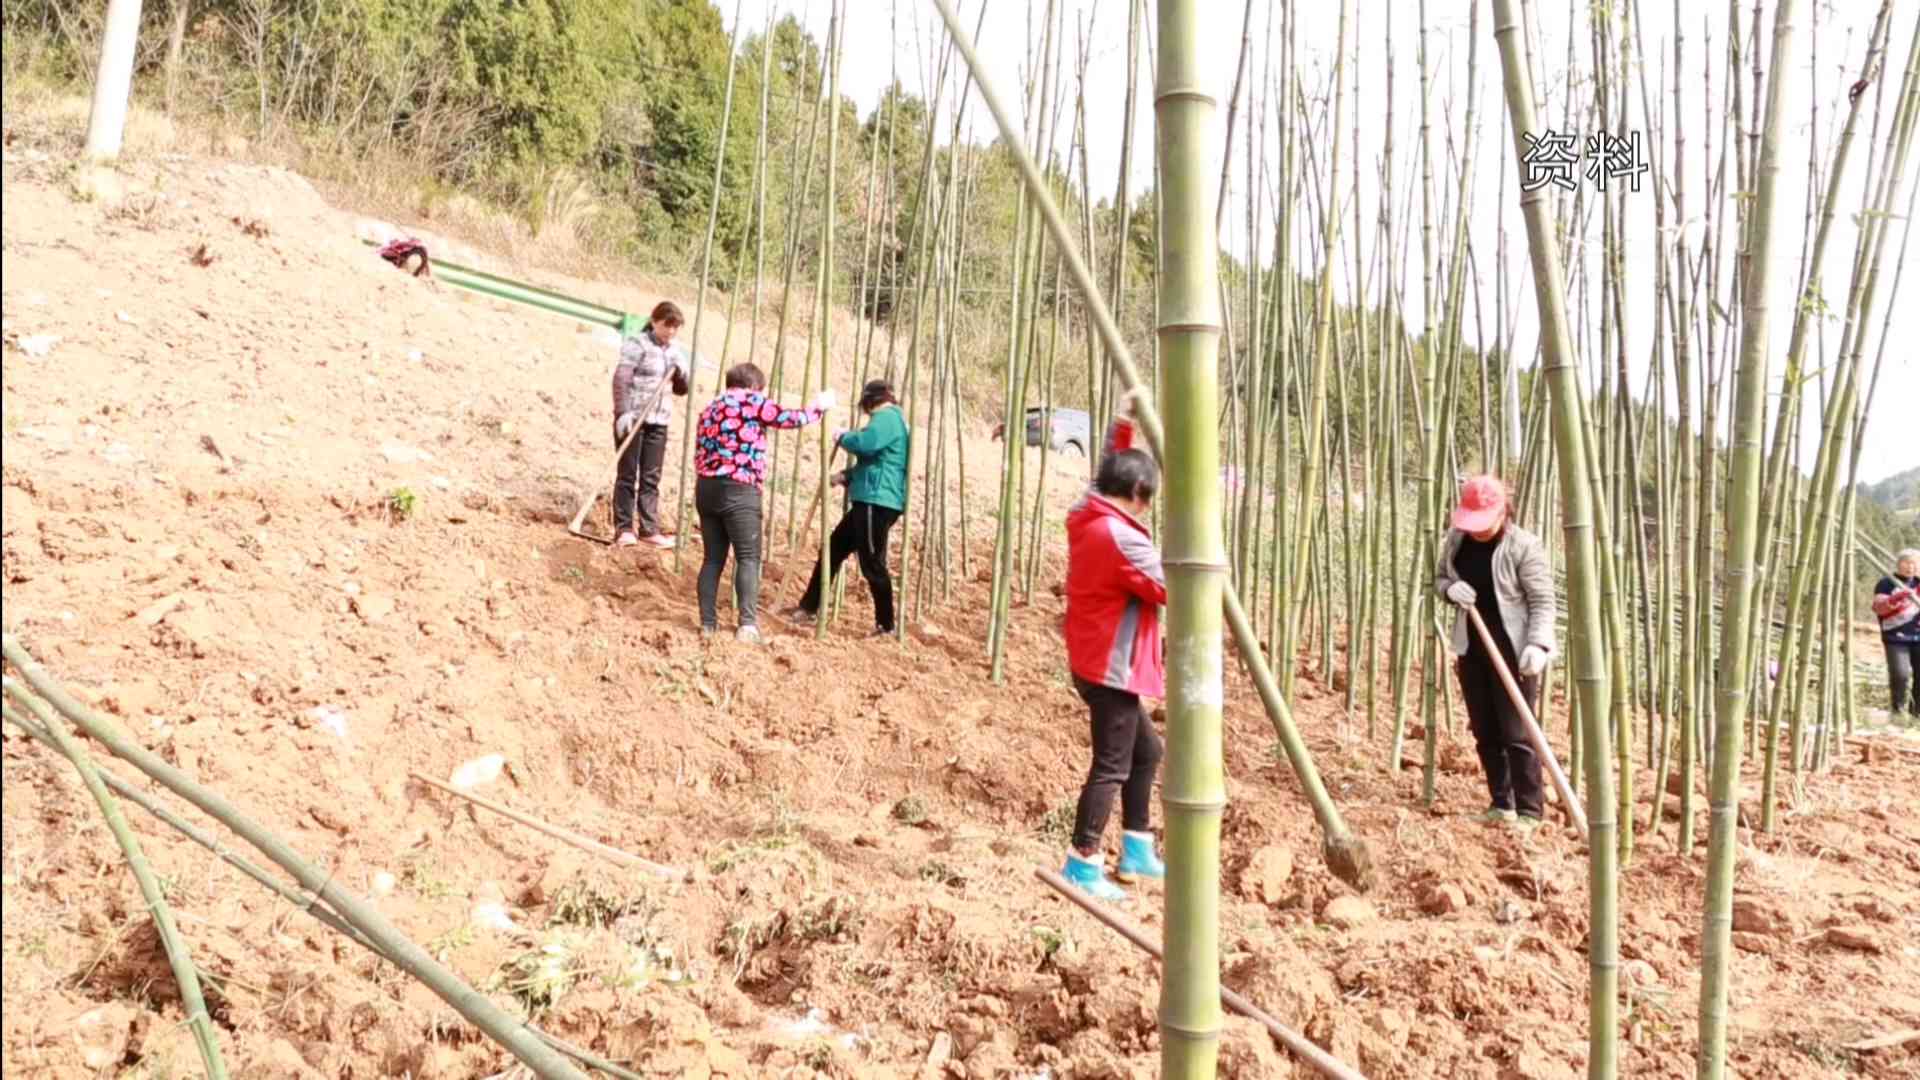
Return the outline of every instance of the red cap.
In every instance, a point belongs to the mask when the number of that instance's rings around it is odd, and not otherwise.
[[[1462,532],[1473,533],[1485,532],[1498,526],[1503,519],[1506,508],[1506,492],[1504,484],[1494,476],[1482,474],[1467,478],[1461,489],[1458,503],[1451,516],[1451,525]]]

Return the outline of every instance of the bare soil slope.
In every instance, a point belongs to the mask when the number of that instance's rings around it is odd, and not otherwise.
[[[847,617],[824,643],[782,632],[760,649],[696,636],[693,551],[611,550],[568,537],[563,522],[606,465],[608,351],[561,320],[456,295],[393,271],[354,238],[354,222],[289,173],[187,156],[152,157],[109,184],[18,146],[4,164],[4,624],[73,688],[337,874],[470,980],[553,1031],[653,1076],[1150,1077],[1157,1069],[1155,966],[1032,878],[1061,857],[1063,813],[1085,768],[1087,731],[1060,659],[1057,544],[1016,620],[1007,685],[987,683],[980,575],[962,578],[903,646],[863,639],[868,604],[856,574]],[[1585,1072],[1584,849],[1551,829],[1527,839],[1467,822],[1483,795],[1464,728],[1444,732],[1437,810],[1420,809],[1418,768],[1383,771],[1384,742],[1342,715],[1342,694],[1305,676],[1297,709],[1329,786],[1373,848],[1382,881],[1358,914],[1325,910],[1348,892],[1319,866],[1315,829],[1247,686],[1230,685],[1223,968],[1228,983],[1373,1077],[1571,1077]],[[1748,1078],[1920,1075],[1920,1047],[1855,1053],[1843,1044],[1920,1023],[1920,824],[1913,757],[1848,758],[1810,784],[1776,836],[1742,835],[1734,1070]],[[4,742],[4,1068],[9,1076],[173,1076],[197,1070],[175,992],[130,876],[69,767],[9,729]],[[214,992],[236,1077],[484,1077],[513,1064],[429,994],[132,810]],[[1691,1076],[1702,864],[1672,855],[1672,824],[1633,861],[1622,894],[1627,1076]],[[510,764],[485,795],[646,857],[690,868],[690,880],[666,884],[620,871],[412,781],[494,752]],[[1231,1077],[1305,1076],[1259,1029],[1232,1019],[1221,1055]],[[792,602],[806,558],[777,547],[765,607]],[[971,542],[976,572],[990,544],[991,518],[976,494]],[[656,297],[543,277],[637,310]],[[402,487],[417,496],[412,516],[394,521],[386,497]],[[1056,512],[1074,485],[1071,461],[1053,471]],[[1133,901],[1134,917],[1158,927],[1157,894]],[[969,453],[984,477],[998,448],[980,439]]]

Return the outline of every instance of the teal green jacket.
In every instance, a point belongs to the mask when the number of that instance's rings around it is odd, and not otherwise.
[[[910,433],[898,405],[888,404],[875,411],[862,429],[847,432],[838,445],[856,459],[849,472],[847,489],[850,500],[905,512],[907,473],[910,449]]]

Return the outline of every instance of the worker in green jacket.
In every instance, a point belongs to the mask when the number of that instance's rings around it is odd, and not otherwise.
[[[875,636],[892,634],[895,629],[895,610],[891,575],[887,563],[888,538],[891,528],[904,512],[911,436],[890,383],[875,379],[865,385],[858,404],[869,420],[859,431],[841,431],[835,435],[835,444],[854,458],[854,465],[832,477],[834,486],[846,486],[851,505],[830,536],[829,565],[835,575],[848,555],[855,554],[872,594],[875,612]],[[787,617],[796,623],[809,624],[816,620],[822,599],[821,575],[817,562],[804,596]]]

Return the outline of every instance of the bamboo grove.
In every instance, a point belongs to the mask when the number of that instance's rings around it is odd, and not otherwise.
[[[1920,24],[1902,28],[1889,1],[1834,67],[1880,74],[1838,102],[1819,78],[1793,309],[1770,312],[1771,283],[1793,256],[1776,190],[1784,92],[1801,36],[1820,49],[1818,19],[1803,33],[1793,3],[1729,7],[1718,39],[1690,40],[1688,12],[1675,3],[1669,49],[1646,53],[1639,2],[1568,9],[1567,78],[1548,85],[1532,6],[1501,0],[1466,12],[1464,86],[1437,96],[1436,28],[1425,3],[1385,12],[1378,50],[1356,47],[1360,25],[1342,4],[1332,65],[1311,82],[1293,5],[1245,5],[1217,177],[1201,194],[1166,152],[1194,152],[1159,119],[1152,174],[1133,174],[1138,110],[1192,32],[1184,5],[1135,2],[1083,11],[1035,0],[1014,108],[993,107],[999,141],[981,141],[966,13],[937,3],[953,34],[921,45],[931,81],[917,100],[894,88],[871,118],[851,168],[841,155],[833,82],[841,46],[831,30],[816,81],[829,94],[781,148],[760,129],[753,177],[776,155],[804,164],[789,195],[774,334],[775,379],[796,386],[786,349],[796,276],[811,259],[813,308],[796,387],[857,386],[873,372],[903,378],[919,448],[902,546],[909,622],[932,621],[962,580],[989,583],[983,659],[995,681],[1005,678],[1016,627],[1049,579],[1051,443],[1023,447],[1029,410],[1086,409],[1098,433],[1123,390],[1139,386],[1188,429],[1210,420],[1214,452],[1197,458],[1152,432],[1175,479],[1219,498],[1166,506],[1168,543],[1199,544],[1179,565],[1221,564],[1228,629],[1326,833],[1329,865],[1364,886],[1368,859],[1319,781],[1288,704],[1303,677],[1340,688],[1345,721],[1397,769],[1409,731],[1421,732],[1422,800],[1434,800],[1438,732],[1454,716],[1429,572],[1457,475],[1482,469],[1510,477],[1523,523],[1550,537],[1564,597],[1565,691],[1541,711],[1589,805],[1592,1076],[1616,1074],[1619,877],[1648,843],[1706,858],[1700,1072],[1718,1076],[1725,1058],[1727,928],[1738,780],[1743,768],[1760,772],[1759,826],[1769,830],[1851,732],[1863,704],[1852,634],[1861,577],[1899,545],[1852,495],[1905,253]],[[1475,147],[1495,136],[1523,161],[1537,132],[1558,128],[1645,140],[1656,236],[1630,228],[1633,185],[1528,186],[1518,164],[1485,177]],[[1102,19],[1125,24],[1121,130],[1089,130],[1088,46]],[[1360,55],[1387,56],[1385,78],[1419,81],[1418,129],[1359,113]],[[1231,199],[1244,234],[1205,281],[1191,275],[1167,229],[1224,231]],[[1214,326],[1219,393],[1199,398],[1185,345],[1156,327]],[[825,447],[781,446],[785,514],[768,529],[801,543],[804,459]],[[967,475],[961,440],[982,418],[1004,422],[998,476]],[[1211,942],[1210,908],[1172,904],[1168,956]],[[1169,858],[1217,865],[1218,841],[1170,816]],[[1835,219],[1858,220],[1848,281],[1825,279]],[[1471,210],[1489,196],[1518,210],[1525,232],[1475,230]],[[1169,715],[1174,745],[1217,756],[1205,719],[1186,730],[1177,700]],[[833,262],[836,205],[861,224],[846,267]],[[1097,183],[1087,146],[1105,138],[1121,146],[1117,175]],[[836,353],[830,300],[867,314]],[[1203,1027],[1214,997],[1202,986],[1176,997]],[[752,192],[752,237],[763,244],[769,218],[764,191]],[[1523,306],[1543,329],[1528,356],[1516,338]],[[1187,526],[1196,511],[1218,528],[1218,552]],[[1169,1041],[1169,1072],[1197,1076],[1195,1061]],[[1382,150],[1363,163],[1361,132],[1385,124]],[[1203,776],[1178,774],[1200,786],[1179,805],[1209,806]],[[1362,168],[1375,170],[1374,206],[1363,205]]]
[[[914,619],[925,619],[971,574],[990,583],[984,663],[1002,679],[1015,627],[1045,576],[1050,441],[1025,451],[1018,436],[1030,409],[1086,408],[1100,430],[1123,389],[1148,386],[1161,409],[1194,423],[1191,373],[1160,325],[1218,325],[1217,486],[1166,443],[1174,478],[1213,489],[1230,627],[1273,723],[1332,840],[1349,835],[1299,739],[1287,704],[1302,677],[1341,687],[1346,718],[1396,768],[1409,730],[1422,732],[1423,799],[1433,799],[1437,733],[1453,714],[1429,572],[1456,475],[1485,469],[1511,477],[1524,523],[1551,537],[1565,592],[1566,694],[1544,709],[1591,819],[1591,1074],[1617,1074],[1618,880],[1648,843],[1706,858],[1700,1072],[1717,1076],[1725,1061],[1726,935],[1737,780],[1743,767],[1763,777],[1759,824],[1768,829],[1835,753],[1863,706],[1852,635],[1861,577],[1898,546],[1886,521],[1867,529],[1852,490],[1903,261],[1919,38],[1896,50],[1894,5],[1879,4],[1869,39],[1846,41],[1845,69],[1888,73],[1836,104],[1821,83],[1794,305],[1770,334],[1769,279],[1786,271],[1785,212],[1771,196],[1796,37],[1794,5],[1730,7],[1720,39],[1694,41],[1676,4],[1669,52],[1646,54],[1637,3],[1570,11],[1569,78],[1542,93],[1543,58],[1530,7],[1507,0],[1467,12],[1464,106],[1442,115],[1429,12],[1399,5],[1382,20],[1385,75],[1420,81],[1420,124],[1401,142],[1393,116],[1362,118],[1350,89],[1357,25],[1341,12],[1334,63],[1309,85],[1293,5],[1246,5],[1217,178],[1202,198],[1157,154],[1151,176],[1132,173],[1136,108],[1187,29],[1178,3],[1081,12],[1053,0],[1033,5],[1020,85],[996,144],[972,141],[976,70],[950,53],[968,34],[964,14],[939,3],[954,35],[937,53],[929,122],[946,115],[944,148],[922,138],[917,170],[893,185],[868,177],[864,220],[909,226],[878,243],[863,229],[860,267],[840,289],[870,311],[876,277],[903,290],[877,335],[904,365],[925,443],[904,550]],[[1521,189],[1521,169],[1479,176],[1475,148],[1493,126],[1519,160],[1542,128],[1646,135],[1658,242],[1630,229],[1631,186]],[[1224,253],[1212,283],[1218,324],[1168,314],[1195,301],[1165,229],[1197,212],[1220,232],[1233,197],[1252,262]],[[1101,18],[1126,23],[1123,129],[1088,131],[1087,47]],[[971,405],[1006,424],[998,477],[968,476],[957,445]],[[1861,222],[1845,289],[1823,278],[1835,219],[1845,211]],[[1169,908],[1168,956],[1211,940],[1208,910]],[[1470,229],[1472,206],[1489,195],[1520,210],[1525,234]],[[1361,127],[1386,124],[1373,206],[1362,206]],[[1106,137],[1123,147],[1110,190],[1089,175],[1087,142]],[[1169,856],[1217,856],[1217,840],[1183,835],[1170,809]],[[1515,352],[1522,305],[1545,327],[1532,357]],[[991,544],[970,548],[966,522],[985,513]],[[983,209],[1008,242],[979,249]],[[1003,200],[1012,157],[1031,181]],[[1169,709],[1173,744],[1206,732],[1185,730]],[[1650,331],[1626,323],[1640,309],[1654,313]],[[1417,64],[1401,72],[1392,61],[1411,45]],[[1168,503],[1170,546],[1185,524]]]
[[[1226,638],[1321,826],[1328,867],[1358,889],[1371,882],[1370,856],[1320,779],[1291,705],[1305,679],[1334,690],[1339,730],[1386,770],[1419,767],[1419,801],[1434,802],[1440,730],[1457,722],[1431,571],[1459,476],[1484,470],[1508,478],[1521,523],[1552,542],[1566,647],[1539,710],[1589,818],[1590,1076],[1618,1075],[1620,880],[1649,847],[1702,863],[1700,1076],[1726,1074],[1732,867],[1740,813],[1771,831],[1834,757],[1869,702],[1854,634],[1863,575],[1889,565],[1900,527],[1856,495],[1866,425],[1889,353],[1916,191],[1909,155],[1920,114],[1920,14],[1879,0],[1865,38],[1822,36],[1823,4],[1730,0],[1711,35],[1693,5],[1672,0],[1668,40],[1645,41],[1642,0],[1567,4],[1565,55],[1544,55],[1540,5],[1526,0],[1447,5],[1340,2],[1332,52],[1301,34],[1301,4],[1245,2],[1227,96],[1199,83],[1196,0],[1027,1],[1018,83],[1002,101],[972,51],[994,1],[933,0],[940,23],[902,18],[915,3],[826,3],[822,43],[791,13],[748,28],[734,8],[699,216],[698,297],[687,339],[702,363],[681,424],[679,515],[686,515],[693,409],[717,388],[715,357],[754,357],[789,395],[837,388],[850,426],[866,379],[894,380],[916,438],[899,541],[900,632],[958,619],[957,593],[984,582],[981,664],[1001,683],[1060,571],[1058,497],[1097,458],[1099,435],[1129,390],[1169,476],[1162,514],[1170,591],[1167,962],[1162,1018],[1166,1076],[1210,1076],[1219,1021],[1216,919]],[[765,525],[769,550],[819,555],[837,513],[826,426],[775,438]],[[1529,184],[1525,161],[1548,130],[1589,132],[1644,148],[1647,184]],[[842,93],[846,24],[885,16],[899,56],[918,57],[917,93],[896,76],[867,118]],[[1811,143],[1798,245],[1778,193],[1783,142]],[[1045,431],[1056,409],[1086,410],[1090,433],[1075,448],[1027,447],[1028,416]],[[1096,40],[1119,41],[1125,85],[1089,86]],[[1001,423],[997,474],[963,451]],[[1090,99],[1123,100],[1118,129],[1095,130]],[[1815,108],[1809,125],[1784,114],[1791,79]],[[66,743],[65,728],[28,700],[26,723]],[[1114,175],[1092,175],[1090,145],[1119,147]],[[1362,115],[1360,85],[1384,83],[1385,113]],[[1395,79],[1416,82],[1417,111],[1396,111]],[[1218,174],[1202,170],[1207,130],[1220,134]],[[1512,209],[1483,229],[1473,211],[1486,202]],[[1652,202],[1654,233],[1633,227],[1639,199]],[[1739,805],[1742,775],[1759,780],[1758,805]],[[1835,94],[1836,70],[1861,74],[1853,92]]]

